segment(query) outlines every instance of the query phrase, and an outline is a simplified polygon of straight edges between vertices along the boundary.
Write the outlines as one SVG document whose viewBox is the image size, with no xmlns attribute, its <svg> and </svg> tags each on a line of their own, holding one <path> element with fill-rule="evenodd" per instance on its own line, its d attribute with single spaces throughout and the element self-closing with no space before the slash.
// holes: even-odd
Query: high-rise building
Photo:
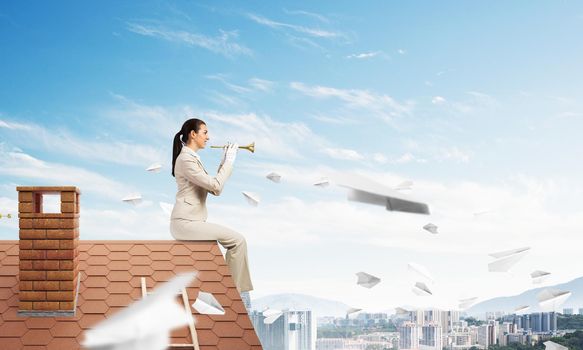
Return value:
<svg viewBox="0 0 583 350">
<path fill-rule="evenodd" d="M 399 327 L 399 350 L 412 349 L 419 349 L 419 326 L 415 323 L 411 322 L 407 322 Z"/>
<path fill-rule="evenodd" d="M 563 315 L 573 315 L 573 308 L 564 308 L 563 311 Z"/>
<path fill-rule="evenodd" d="M 250 314 L 251 319 L 257 334 L 262 344 L 263 350 L 315 350 L 317 332 L 316 327 L 316 321 L 313 319 L 311 311 L 291 311 L 285 310 L 278 319 L 271 324 L 264 324 L 265 317 L 260 313 L 255 311 Z"/>
<path fill-rule="evenodd" d="M 477 343 L 487 349 L 490 346 L 496 344 L 497 336 L 497 324 L 495 321 L 487 324 L 482 325 L 478 327 L 478 336 Z"/>
<path fill-rule="evenodd" d="M 421 327 L 421 339 L 419 340 L 420 350 L 441 350 L 443 346 L 442 337 L 442 333 L 441 326 L 437 324 L 428 324 Z"/>
<path fill-rule="evenodd" d="M 581 315 L 583 315 L 583 308 L 579 308 L 578 310 L 578 314 Z"/>
</svg>

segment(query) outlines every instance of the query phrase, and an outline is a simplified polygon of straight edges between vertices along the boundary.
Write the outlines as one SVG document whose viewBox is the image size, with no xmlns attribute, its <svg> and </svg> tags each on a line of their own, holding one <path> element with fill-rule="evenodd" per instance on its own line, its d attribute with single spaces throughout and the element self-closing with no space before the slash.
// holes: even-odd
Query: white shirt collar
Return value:
<svg viewBox="0 0 583 350">
<path fill-rule="evenodd" d="M 200 160 L 200 156 L 195 151 L 190 148 L 186 146 L 183 146 L 182 151 L 183 151 L 189 154 L 194 156 L 195 157 Z"/>
</svg>

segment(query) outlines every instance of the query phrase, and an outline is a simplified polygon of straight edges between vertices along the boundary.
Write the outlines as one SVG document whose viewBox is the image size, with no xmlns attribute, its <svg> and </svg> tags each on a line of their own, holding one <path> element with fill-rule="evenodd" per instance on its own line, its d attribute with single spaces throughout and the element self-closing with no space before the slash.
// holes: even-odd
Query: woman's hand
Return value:
<svg viewBox="0 0 583 350">
<path fill-rule="evenodd" d="M 238 144 L 236 143 L 231 144 L 229 143 L 226 148 L 225 155 L 225 162 L 230 162 L 228 163 L 233 164 L 236 158 L 237 153 L 238 149 Z"/>
<path fill-rule="evenodd" d="M 232 143 L 228 142 L 227 143 L 223 148 L 223 154 L 222 159 L 220 163 L 221 166 L 225 163 L 227 155 L 227 153 L 231 144 Z"/>
</svg>

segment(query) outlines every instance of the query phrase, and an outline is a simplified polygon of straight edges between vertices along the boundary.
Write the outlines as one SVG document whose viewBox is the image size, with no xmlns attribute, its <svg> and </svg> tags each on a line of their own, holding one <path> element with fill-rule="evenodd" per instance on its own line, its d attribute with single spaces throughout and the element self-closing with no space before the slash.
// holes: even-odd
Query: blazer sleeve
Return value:
<svg viewBox="0 0 583 350">
<path fill-rule="evenodd" d="M 185 159 L 183 162 L 184 176 L 192 183 L 205 189 L 214 195 L 218 196 L 223 189 L 227 179 L 229 178 L 232 172 L 232 164 L 224 164 L 219 170 L 215 177 L 208 175 L 197 160 L 193 159 Z"/>
</svg>

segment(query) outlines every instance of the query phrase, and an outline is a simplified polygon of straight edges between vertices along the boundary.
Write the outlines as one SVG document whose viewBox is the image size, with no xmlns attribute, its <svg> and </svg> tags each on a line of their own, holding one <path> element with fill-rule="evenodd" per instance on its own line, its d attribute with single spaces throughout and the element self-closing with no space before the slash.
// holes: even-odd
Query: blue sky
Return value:
<svg viewBox="0 0 583 350">
<path fill-rule="evenodd" d="M 213 145 L 228 141 L 257 142 L 257 154 L 239 153 L 234 174 L 222 196 L 210 199 L 211 220 L 231 226 L 245 234 L 249 242 L 257 296 L 283 291 L 294 291 L 338 299 L 359 307 L 381 309 L 401 304 L 445 303 L 452 294 L 488 296 L 517 293 L 531 286 L 527 274 L 536 269 L 552 270 L 556 282 L 579 276 L 562 254 L 580 246 L 581 204 L 583 166 L 578 159 L 583 143 L 579 134 L 583 127 L 583 66 L 583 5 L 575 1 L 455 2 L 368 2 L 365 6 L 350 2 L 193 2 L 173 1 L 84 3 L 3 1 L 0 5 L 0 213 L 17 211 L 15 185 L 78 185 L 83 191 L 82 237 L 89 239 L 169 239 L 167 219 L 157 203 L 173 201 L 175 186 L 170 174 L 171 138 L 186 118 L 197 116 L 207 121 Z M 409 193 L 430 203 L 431 217 L 405 215 L 346 201 L 342 188 L 314 188 L 311 183 L 335 171 L 356 171 L 392 187 L 407 179 L 415 183 Z M 487 274 L 488 252 L 527 245 L 534 249 L 512 276 Z M 429 300 L 412 295 L 405 264 L 411 260 L 432 267 L 441 297 Z M 354 287 L 355 271 L 373 271 L 389 282 L 369 291 Z M 17 222 L 1 219 L 0 239 L 17 239 Z M 221 152 L 206 149 L 200 153 L 208 169 L 216 169 Z M 260 193 L 262 201 L 258 208 L 248 207 L 240 191 Z M 145 202 L 134 207 L 121 202 L 123 195 L 139 191 Z M 430 220 L 442 228 L 439 236 L 427 236 L 420 228 Z M 264 176 L 273 170 L 283 174 L 282 184 L 270 183 Z M 156 175 L 143 170 L 156 161 L 164 166 Z M 492 286 L 501 283 L 512 285 L 504 292 Z M 452 265 L 461 268 L 459 275 L 451 275 Z M 478 218 L 473 212 L 492 211 Z"/>
</svg>

